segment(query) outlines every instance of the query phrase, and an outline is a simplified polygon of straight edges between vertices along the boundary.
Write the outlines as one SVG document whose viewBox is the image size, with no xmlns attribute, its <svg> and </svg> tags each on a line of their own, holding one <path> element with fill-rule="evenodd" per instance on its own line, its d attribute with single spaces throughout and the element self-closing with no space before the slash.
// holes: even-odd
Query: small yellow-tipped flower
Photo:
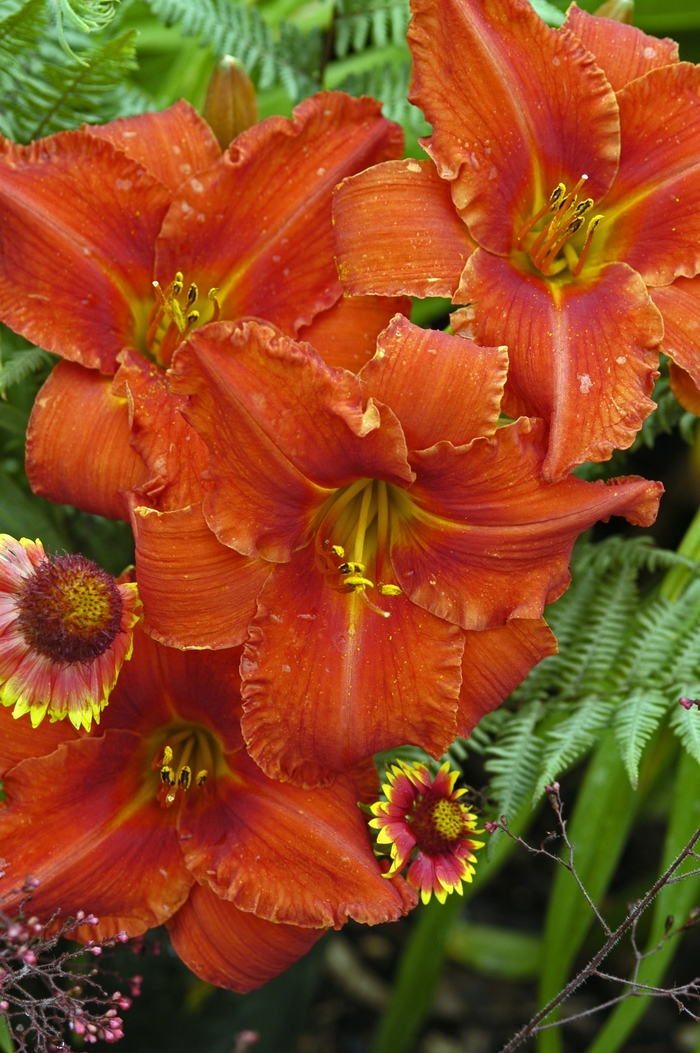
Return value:
<svg viewBox="0 0 700 1053">
<path fill-rule="evenodd" d="M 0 704 L 14 707 L 14 718 L 28 714 L 35 728 L 48 713 L 52 721 L 68 718 L 75 727 L 90 730 L 93 718 L 97 723 L 125 660 L 131 657 L 133 628 L 139 618 L 140 604 L 135 583 L 118 584 L 111 576 L 82 555 L 47 556 L 40 541 L 18 540 L 0 533 Z"/>
<path fill-rule="evenodd" d="M 462 895 L 462 881 L 471 882 L 476 860 L 474 851 L 484 845 L 473 838 L 478 823 L 470 808 L 459 801 L 467 790 L 454 788 L 460 773 L 451 770 L 447 762 L 442 765 L 434 779 L 425 765 L 418 763 L 411 765 L 400 761 L 388 771 L 388 783 L 382 787 L 387 799 L 370 806 L 375 817 L 369 825 L 379 830 L 377 843 L 390 845 L 392 864 L 385 876 L 390 877 L 401 870 L 410 862 L 406 876 L 408 883 L 420 892 L 423 902 L 427 903 L 433 894 L 442 904 L 448 895 L 455 891 Z"/>
<path fill-rule="evenodd" d="M 254 85 L 242 65 L 231 56 L 224 56 L 216 65 L 209 82 L 202 114 L 212 129 L 223 151 L 235 137 L 259 121 L 259 113 Z"/>
</svg>

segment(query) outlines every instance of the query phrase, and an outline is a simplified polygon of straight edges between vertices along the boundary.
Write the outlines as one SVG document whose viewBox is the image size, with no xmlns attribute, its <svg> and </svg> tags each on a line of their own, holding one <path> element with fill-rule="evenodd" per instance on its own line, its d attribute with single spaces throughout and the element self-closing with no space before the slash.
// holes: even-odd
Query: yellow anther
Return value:
<svg viewBox="0 0 700 1053">
<path fill-rule="evenodd" d="M 164 749 L 163 760 L 162 762 L 165 767 L 171 764 L 173 757 L 173 752 L 170 746 L 166 745 Z"/>
<path fill-rule="evenodd" d="M 175 774 L 172 768 L 168 766 L 163 766 L 160 770 L 160 777 L 164 785 L 171 786 L 175 785 Z"/>
<path fill-rule="evenodd" d="M 212 286 L 208 293 L 208 298 L 213 301 L 215 301 L 218 293 L 218 288 Z"/>
<path fill-rule="evenodd" d="M 198 297 L 198 289 L 196 283 L 191 283 L 188 293 L 187 300 L 188 305 L 194 304 Z"/>
<path fill-rule="evenodd" d="M 184 285 L 184 280 L 182 272 L 177 271 L 172 286 L 172 295 L 177 296 L 181 293 Z"/>
<path fill-rule="evenodd" d="M 203 786 L 207 779 L 208 773 L 206 770 L 202 770 L 197 773 L 196 779 L 196 783 L 198 787 Z"/>
<path fill-rule="evenodd" d="M 344 578 L 344 584 L 354 589 L 371 587 L 369 588 L 374 588 L 374 583 L 370 580 L 363 577 L 358 574 L 351 574 Z"/>
<path fill-rule="evenodd" d="M 191 770 L 188 766 L 183 766 L 179 774 L 177 782 L 179 787 L 183 789 L 186 792 L 190 787 L 192 775 Z"/>
<path fill-rule="evenodd" d="M 339 545 L 333 545 L 331 551 L 339 558 L 343 559 L 345 556 L 345 551 L 343 547 Z"/>
<path fill-rule="evenodd" d="M 555 206 L 566 192 L 565 184 L 559 183 L 552 192 L 550 196 L 549 203 L 551 207 Z"/>
<path fill-rule="evenodd" d="M 378 584 L 378 590 L 381 596 L 397 596 L 402 594 L 401 588 L 395 585 L 389 584 Z"/>
<path fill-rule="evenodd" d="M 341 574 L 363 574 L 365 570 L 365 565 L 354 561 L 349 561 L 340 565 L 338 569 Z"/>
<path fill-rule="evenodd" d="M 197 322 L 200 316 L 200 311 L 194 310 L 187 314 L 186 319 L 187 317 L 187 322 L 190 326 Z"/>
</svg>

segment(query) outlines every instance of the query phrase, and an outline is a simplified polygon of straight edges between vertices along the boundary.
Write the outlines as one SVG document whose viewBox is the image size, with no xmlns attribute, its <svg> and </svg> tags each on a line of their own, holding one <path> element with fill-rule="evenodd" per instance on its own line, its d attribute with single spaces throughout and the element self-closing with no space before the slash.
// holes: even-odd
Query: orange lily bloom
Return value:
<svg viewBox="0 0 700 1053">
<path fill-rule="evenodd" d="M 433 161 L 393 161 L 347 180 L 336 196 L 339 269 L 347 292 L 449 296 L 466 307 L 453 316 L 454 329 L 486 345 L 507 344 L 511 363 L 503 409 L 510 415 L 533 414 L 549 422 L 549 449 L 543 467 L 547 479 L 559 479 L 584 460 L 607 460 L 615 448 L 627 448 L 653 405 L 650 395 L 660 348 L 700 381 L 700 351 L 697 336 L 700 254 L 700 67 L 678 61 L 677 46 L 621 23 L 589 15 L 572 5 L 562 29 L 547 28 L 526 0 L 414 0 L 409 37 L 414 63 L 411 100 L 421 107 L 434 131 L 424 145 Z"/>
<path fill-rule="evenodd" d="M 99 918 L 99 928 L 86 931 L 85 938 L 105 938 L 123 930 L 131 937 L 166 922 L 177 953 L 203 980 L 241 992 L 260 985 L 295 961 L 330 927 L 341 927 L 349 917 L 370 924 L 397 919 L 416 903 L 415 894 L 399 879 L 386 881 L 373 854 L 366 822 L 355 802 L 376 797 L 377 775 L 366 765 L 322 790 L 308 791 L 270 781 L 245 752 L 240 731 L 238 652 L 181 652 L 155 643 L 138 629 L 131 663 L 125 667 L 98 732 L 78 733 L 68 724 L 43 724 L 34 731 L 27 721 L 13 721 L 7 710 L 0 710 L 0 769 L 6 799 L 0 804 L 0 840 L 7 862 L 0 888 L 4 906 L 18 902 L 28 873 L 38 880 L 31 909 L 50 916 L 59 906 L 64 915 L 87 909 Z"/>
<path fill-rule="evenodd" d="M 265 318 L 291 336 L 310 338 L 330 362 L 358 365 L 373 354 L 375 335 L 407 301 L 344 300 L 334 263 L 330 205 L 332 190 L 340 179 L 379 161 L 400 156 L 404 140 L 400 127 L 382 117 L 379 103 L 329 91 L 302 102 L 290 119 L 275 116 L 241 134 L 223 154 L 206 123 L 183 101 L 167 110 L 55 135 L 24 147 L 0 140 L 0 320 L 40 346 L 63 357 L 39 395 L 29 427 L 26 468 L 35 493 L 113 518 L 129 518 L 132 494 L 139 492 L 136 503 L 162 509 L 189 508 L 201 500 L 200 472 L 206 467 L 206 451 L 179 414 L 179 400 L 169 394 L 165 372 L 176 346 L 196 328 L 216 319 Z"/>
<path fill-rule="evenodd" d="M 257 323 L 221 324 L 195 332 L 174 357 L 171 384 L 188 403 L 183 412 L 209 451 L 208 491 L 202 507 L 210 530 L 198 546 L 178 551 L 178 536 L 164 539 L 161 517 L 145 508 L 134 516 L 140 588 L 151 595 L 150 617 L 167 633 L 168 621 L 185 618 L 194 570 L 202 564 L 228 583 L 218 599 L 210 594 L 209 621 L 237 616 L 249 635 L 242 667 L 244 705 L 243 730 L 250 753 L 270 776 L 311 785 L 325 782 L 377 751 L 411 741 L 438 757 L 458 734 L 466 734 L 556 645 L 541 613 L 569 584 L 568 560 L 576 536 L 599 519 L 618 513 L 641 525 L 654 520 L 662 487 L 637 477 L 591 484 L 572 476 L 555 485 L 540 478 L 546 447 L 543 422 L 527 418 L 497 427 L 508 356 L 502 348 L 481 348 L 464 339 L 420 329 L 398 315 L 379 338 L 376 356 L 357 374 L 328 368 L 314 350 Z"/>
</svg>

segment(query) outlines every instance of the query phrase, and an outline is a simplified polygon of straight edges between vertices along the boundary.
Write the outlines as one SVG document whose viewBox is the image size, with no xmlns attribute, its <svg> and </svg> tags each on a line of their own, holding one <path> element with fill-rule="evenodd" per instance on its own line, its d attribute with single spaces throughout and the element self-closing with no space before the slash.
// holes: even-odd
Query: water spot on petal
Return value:
<svg viewBox="0 0 700 1053">
<path fill-rule="evenodd" d="M 579 389 L 582 394 L 587 395 L 593 386 L 592 378 L 587 374 L 577 374 L 577 377 L 580 383 Z"/>
</svg>

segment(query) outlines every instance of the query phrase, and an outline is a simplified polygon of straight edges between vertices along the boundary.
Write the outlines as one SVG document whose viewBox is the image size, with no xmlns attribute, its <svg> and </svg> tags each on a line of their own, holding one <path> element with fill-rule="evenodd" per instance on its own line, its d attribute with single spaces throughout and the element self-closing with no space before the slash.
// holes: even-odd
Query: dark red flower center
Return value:
<svg viewBox="0 0 700 1053">
<path fill-rule="evenodd" d="M 24 581 L 17 595 L 18 627 L 30 647 L 36 652 L 55 661 L 89 664 L 107 651 L 121 629 L 123 602 L 114 578 L 82 555 L 65 555 L 45 559 Z"/>
<path fill-rule="evenodd" d="M 539 272 L 546 277 L 553 277 L 568 268 L 573 277 L 579 276 L 589 253 L 594 233 L 603 216 L 595 215 L 588 222 L 586 235 L 579 235 L 594 204 L 592 197 L 579 200 L 579 195 L 589 176 L 583 175 L 570 193 L 564 183 L 559 183 L 552 192 L 547 202 L 520 228 L 515 240 L 516 249 L 525 251 L 530 261 Z M 577 234 L 582 241 L 576 251 Z"/>
<path fill-rule="evenodd" d="M 432 855 L 447 851 L 459 840 L 465 829 L 464 815 L 458 802 L 428 790 L 415 803 L 407 820 L 416 839 L 417 848 L 427 854 Z"/>
</svg>

